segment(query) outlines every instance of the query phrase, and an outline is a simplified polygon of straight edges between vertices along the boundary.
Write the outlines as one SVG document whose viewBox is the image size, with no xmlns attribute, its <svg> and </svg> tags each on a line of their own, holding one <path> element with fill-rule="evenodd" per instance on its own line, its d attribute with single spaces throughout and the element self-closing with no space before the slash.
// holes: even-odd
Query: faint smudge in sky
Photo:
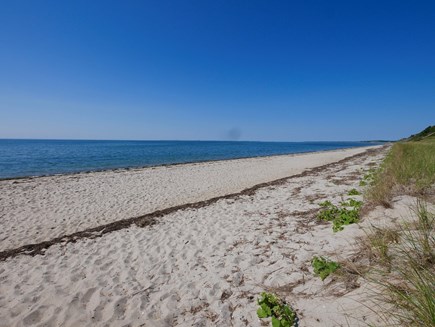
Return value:
<svg viewBox="0 0 435 327">
<path fill-rule="evenodd" d="M 235 141 L 239 140 L 241 137 L 241 130 L 239 128 L 235 127 L 228 130 L 226 137 L 228 140 Z"/>
</svg>

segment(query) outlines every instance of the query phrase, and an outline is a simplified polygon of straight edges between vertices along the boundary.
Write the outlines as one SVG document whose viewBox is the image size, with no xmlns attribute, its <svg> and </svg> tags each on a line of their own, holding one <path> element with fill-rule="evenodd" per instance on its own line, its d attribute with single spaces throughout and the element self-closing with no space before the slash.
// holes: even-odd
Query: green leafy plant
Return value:
<svg viewBox="0 0 435 327">
<path fill-rule="evenodd" d="M 333 224 L 333 231 L 335 232 L 343 230 L 345 225 L 349 225 L 355 223 L 359 221 L 359 211 L 362 205 L 362 201 L 357 201 L 353 199 L 349 199 L 348 201 L 342 202 L 340 203 L 340 207 L 333 205 L 330 201 L 326 201 L 319 204 L 324 209 L 320 211 L 318 215 L 318 219 L 327 221 L 331 221 Z"/>
<path fill-rule="evenodd" d="M 271 317 L 272 327 L 290 327 L 295 325 L 296 319 L 296 314 L 292 308 L 290 307 L 283 301 L 274 295 L 270 293 L 263 292 L 258 300 L 258 303 L 260 307 L 257 311 L 258 318 L 266 318 Z"/>
<path fill-rule="evenodd" d="M 329 201 L 325 201 L 321 203 L 318 205 L 325 209 L 319 212 L 318 217 L 319 219 L 327 221 L 333 221 L 338 214 L 339 212 L 339 208 L 334 205 Z"/>
<path fill-rule="evenodd" d="M 328 200 L 325 201 L 318 204 L 322 207 L 328 207 L 332 206 L 332 203 Z"/>
<path fill-rule="evenodd" d="M 363 187 L 368 185 L 372 185 L 374 182 L 376 169 L 371 168 L 363 177 L 361 181 L 359 182 L 359 186 Z M 357 194 L 350 194 L 349 192 L 349 195 L 358 195 L 361 193 Z"/>
<path fill-rule="evenodd" d="M 320 257 L 314 256 L 311 262 L 315 274 L 320 277 L 322 281 L 332 273 L 336 271 L 336 270 L 340 268 L 339 264 L 333 261 L 323 258 L 325 257 Z"/>
<path fill-rule="evenodd" d="M 350 196 L 361 195 L 361 193 L 357 190 L 354 188 L 352 189 L 348 192 L 349 197 Z"/>
<path fill-rule="evenodd" d="M 347 200 L 349 201 L 341 202 L 341 204 L 342 206 L 347 207 L 353 207 L 357 209 L 360 209 L 362 206 L 362 201 L 358 201 L 351 198 Z"/>
</svg>

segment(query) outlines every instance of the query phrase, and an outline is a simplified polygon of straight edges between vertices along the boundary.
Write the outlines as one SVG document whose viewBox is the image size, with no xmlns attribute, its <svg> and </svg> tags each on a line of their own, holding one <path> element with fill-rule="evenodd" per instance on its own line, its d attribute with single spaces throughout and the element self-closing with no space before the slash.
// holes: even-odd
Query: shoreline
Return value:
<svg viewBox="0 0 435 327">
<path fill-rule="evenodd" d="M 150 169 L 162 167 L 167 167 L 185 165 L 189 165 L 227 161 L 268 158 L 287 156 L 291 156 L 309 154 L 314 153 L 331 152 L 350 149 L 369 148 L 376 147 L 380 147 L 391 144 L 393 142 L 385 142 L 381 144 L 358 146 L 353 146 L 347 147 L 328 150 L 310 151 L 296 152 L 290 153 L 276 154 L 261 156 L 245 157 L 241 157 L 226 159 L 203 160 L 195 161 L 178 162 L 172 163 L 154 165 L 144 166 L 133 166 L 113 168 L 107 168 L 88 170 L 70 172 L 49 174 L 41 175 L 32 175 L 12 177 L 0 177 L 0 182 L 5 181 L 27 179 L 32 179 L 48 177 L 59 176 L 68 176 L 75 175 L 96 173 L 129 171 L 133 170 Z"/>
<path fill-rule="evenodd" d="M 380 145 L 375 147 L 346 149 L 305 154 L 188 164 L 132 170 L 112 171 L 84 174 L 50 176 L 42 178 L 6 181 L 0 181 L 0 217 L 2 222 L 0 232 L 0 251 L 19 248 L 30 243 L 35 244 L 46 242 L 63 235 L 68 235 L 136 217 L 140 217 L 170 208 L 221 197 L 230 194 L 235 194 L 262 184 L 300 174 L 305 171 L 337 162 L 349 157 L 382 148 Z"/>
<path fill-rule="evenodd" d="M 239 157 L 227 159 L 202 160 L 198 161 L 191 161 L 171 163 L 145 166 L 133 166 L 113 168 L 77 171 L 75 172 L 69 172 L 49 174 L 39 175 L 32 175 L 12 177 L 0 177 L 0 182 L 5 181 L 29 179 L 29 180 L 33 179 L 58 176 L 67 176 L 93 173 L 116 172 L 130 171 L 155 168 L 176 166 L 185 165 L 203 164 L 208 163 L 243 160 L 252 159 L 269 158 L 287 156 L 291 157 L 293 156 L 317 153 L 332 152 L 343 150 L 364 148 L 381 147 L 391 144 L 393 142 L 383 142 L 382 144 L 346 147 L 328 150 L 298 152 L 282 154 L 252 156 L 246 157 Z"/>
<path fill-rule="evenodd" d="M 301 172 L 260 184 L 237 193 L 152 213 L 157 223 L 151 221 L 152 217 L 143 217 L 145 224 L 118 220 L 112 223 L 116 230 L 106 230 L 107 225 L 99 224 L 97 229 L 85 231 L 83 220 L 73 220 L 73 225 L 81 227 L 85 235 L 63 233 L 55 240 L 57 230 L 48 229 L 51 242 L 23 248 L 0 263 L 0 315 L 4 326 L 36 325 L 91 326 L 121 325 L 184 326 L 245 326 L 260 327 L 264 321 L 258 320 L 256 299 L 264 291 L 280 294 L 297 312 L 300 327 L 330 327 L 345 324 L 352 313 L 352 326 L 363 326 L 365 322 L 377 323 L 370 310 L 361 305 L 366 300 L 364 283 L 357 287 L 330 277 L 324 282 L 314 275 L 310 262 L 314 256 L 326 256 L 334 260 L 353 257 L 357 240 L 363 233 L 358 224 L 348 226 L 339 234 L 333 232 L 331 224 L 317 219 L 319 204 L 328 199 L 337 204 L 353 187 L 362 192 L 359 182 L 363 175 L 384 158 L 388 148 L 346 150 L 340 153 L 312 154 L 303 157 L 250 160 L 252 167 L 230 163 L 203 164 L 195 167 L 175 167 L 153 170 L 149 177 L 161 174 L 171 183 L 157 183 L 156 188 L 131 190 L 127 180 L 130 175 L 135 180 L 144 173 L 102 174 L 97 176 L 48 178 L 20 184 L 4 183 L 23 192 L 14 193 L 14 199 L 22 199 L 27 194 L 37 194 L 27 206 L 34 209 L 48 196 L 53 195 L 57 207 L 42 206 L 43 212 L 29 211 L 25 224 L 26 234 L 15 235 L 28 243 L 46 230 L 31 228 L 49 223 L 48 208 L 59 210 L 75 201 L 80 209 L 86 206 L 86 201 L 102 203 L 89 198 L 82 186 L 104 194 L 121 183 L 119 191 L 129 191 L 130 196 L 148 194 L 156 198 L 160 189 L 179 187 L 173 179 L 181 174 L 194 181 L 193 186 L 226 184 L 236 176 L 243 181 L 265 171 L 267 177 L 284 163 Z M 19 216 L 26 212 L 18 212 L 1 220 L 5 230 L 8 220 L 15 229 L 20 225 Z M 64 192 L 75 191 L 80 197 L 63 199 L 55 188 L 66 184 Z M 132 205 L 129 201 L 120 203 L 112 202 L 124 215 Z M 199 170 L 208 172 L 198 179 L 193 175 Z M 210 167 L 221 172 L 212 179 Z M 237 175 L 230 175 L 236 167 L 242 168 Z M 67 213 L 60 211 L 61 217 L 71 218 Z M 69 222 L 61 220 L 56 223 L 61 226 Z M 101 189 L 95 187 L 94 182 L 100 182 Z M 107 176 L 116 177 L 114 184 Z M 246 168 L 254 169 L 246 176 Z M 198 190 L 194 189 L 190 196 L 195 196 Z M 85 216 L 95 217 L 87 211 Z M 358 324 L 362 317 L 367 321 Z M 185 194 L 176 192 L 180 198 Z"/>
<path fill-rule="evenodd" d="M 298 174 L 259 184 L 253 186 L 236 193 L 227 194 L 193 203 L 187 203 L 177 206 L 167 208 L 139 216 L 119 220 L 111 223 L 80 231 L 72 234 L 59 236 L 51 240 L 33 244 L 27 244 L 18 248 L 4 250 L 0 252 L 0 261 L 4 261 L 12 257 L 19 255 L 28 255 L 33 256 L 44 253 L 48 248 L 56 244 L 62 243 L 64 245 L 84 238 L 91 239 L 101 237 L 105 234 L 124 229 L 134 225 L 142 228 L 146 226 L 152 226 L 158 222 L 155 218 L 160 218 L 166 215 L 182 210 L 196 209 L 208 206 L 221 200 L 236 199 L 245 195 L 252 195 L 260 189 L 270 187 L 281 185 L 292 179 L 303 177 L 315 173 L 319 172 L 324 169 L 336 166 L 369 154 L 370 148 L 367 151 L 350 156 L 335 162 L 307 169 Z M 373 152 L 381 148 L 374 148 Z"/>
</svg>

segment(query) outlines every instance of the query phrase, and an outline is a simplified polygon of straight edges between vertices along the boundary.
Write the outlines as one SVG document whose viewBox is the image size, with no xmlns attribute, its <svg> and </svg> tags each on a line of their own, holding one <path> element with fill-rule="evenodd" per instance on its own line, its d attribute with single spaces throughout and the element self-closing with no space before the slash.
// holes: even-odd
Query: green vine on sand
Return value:
<svg viewBox="0 0 435 327">
<path fill-rule="evenodd" d="M 259 318 L 267 318 L 271 317 L 271 322 L 273 327 L 288 327 L 295 326 L 297 322 L 297 319 L 295 311 L 280 299 L 274 295 L 270 293 L 263 292 L 258 300 L 258 305 L 261 307 L 257 310 L 257 314 Z"/>
<path fill-rule="evenodd" d="M 359 211 L 363 202 L 355 200 L 351 198 L 346 201 L 340 203 L 340 207 L 334 205 L 329 201 L 325 201 L 319 204 L 323 208 L 318 215 L 319 220 L 331 221 L 333 224 L 333 231 L 335 232 L 343 230 L 345 225 L 349 225 L 355 223 L 359 221 Z"/>
<path fill-rule="evenodd" d="M 350 196 L 361 195 L 361 193 L 357 190 L 354 188 L 352 189 L 348 192 L 349 197 Z"/>
<path fill-rule="evenodd" d="M 319 276 L 320 277 L 322 281 L 332 273 L 336 271 L 336 270 L 340 268 L 339 264 L 333 261 L 326 259 L 323 257 L 318 257 L 316 256 L 312 258 L 311 264 L 314 270 L 315 275 Z"/>
</svg>

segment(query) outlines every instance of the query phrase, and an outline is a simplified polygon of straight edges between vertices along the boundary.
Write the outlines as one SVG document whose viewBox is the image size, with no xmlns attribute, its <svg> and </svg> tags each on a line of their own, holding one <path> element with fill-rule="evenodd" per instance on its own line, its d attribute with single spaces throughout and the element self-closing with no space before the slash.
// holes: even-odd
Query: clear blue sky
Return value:
<svg viewBox="0 0 435 327">
<path fill-rule="evenodd" d="M 0 4 L 0 138 L 157 139 L 204 139 L 281 140 L 285 141 L 328 140 L 397 139 L 416 132 L 435 122 L 435 1 L 323 1 L 203 1 L 76 1 L 38 1 L 2 0 Z"/>
</svg>

